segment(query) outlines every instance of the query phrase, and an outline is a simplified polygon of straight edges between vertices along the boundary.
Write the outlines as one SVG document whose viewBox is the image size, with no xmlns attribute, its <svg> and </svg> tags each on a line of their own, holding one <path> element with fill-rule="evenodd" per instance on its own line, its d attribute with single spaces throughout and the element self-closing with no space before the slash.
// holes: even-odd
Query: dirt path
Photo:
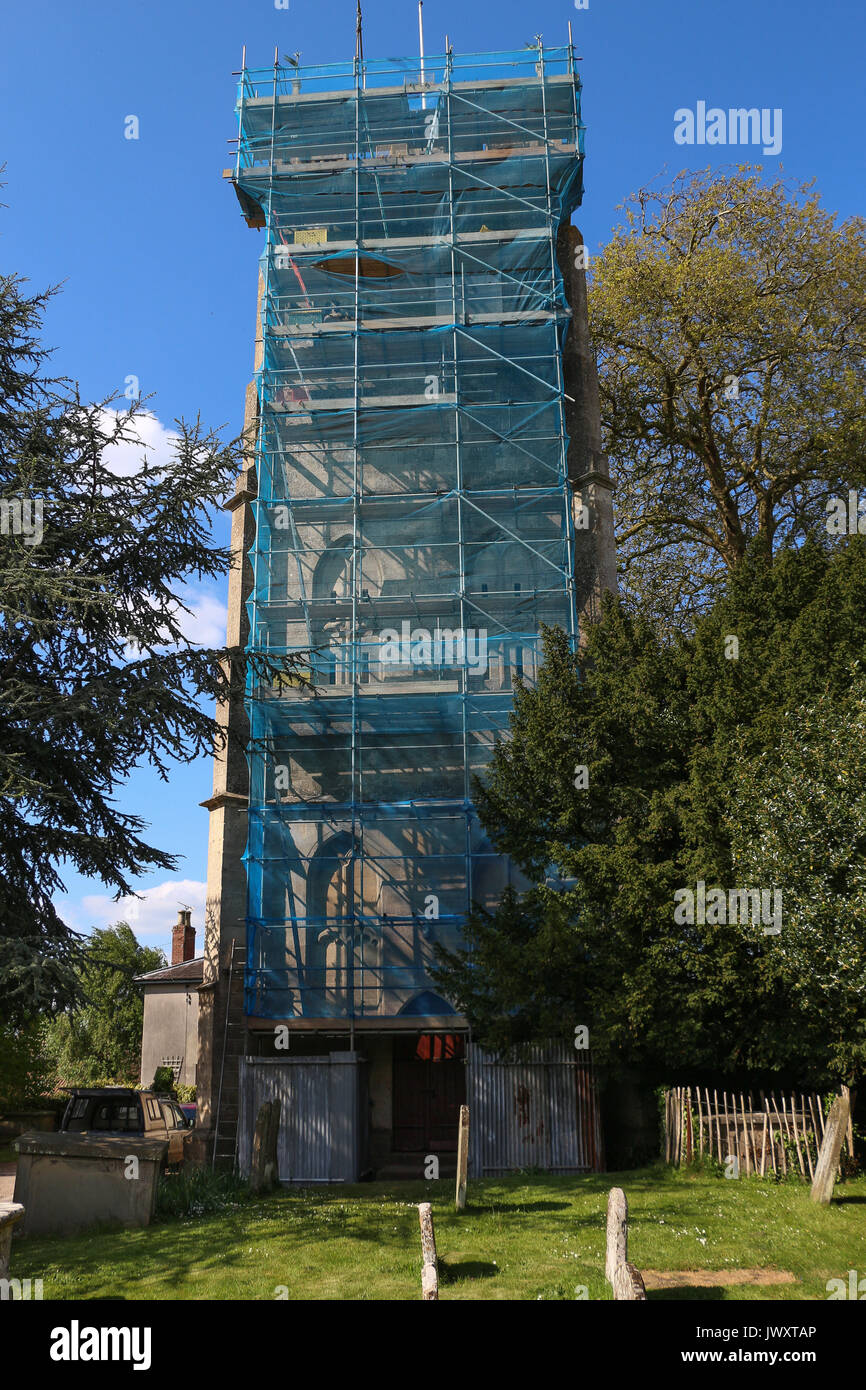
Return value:
<svg viewBox="0 0 866 1390">
<path fill-rule="evenodd" d="M 646 1290 L 680 1287 L 707 1287 L 745 1285 L 778 1285 L 798 1282 L 791 1272 L 759 1269 L 728 1269 L 719 1271 L 668 1271 L 642 1270 Z"/>
</svg>

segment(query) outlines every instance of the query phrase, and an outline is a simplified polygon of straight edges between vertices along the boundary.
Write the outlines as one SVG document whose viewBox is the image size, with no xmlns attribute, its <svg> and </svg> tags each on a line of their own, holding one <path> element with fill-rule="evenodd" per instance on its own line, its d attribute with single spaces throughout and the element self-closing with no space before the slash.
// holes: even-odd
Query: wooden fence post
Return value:
<svg viewBox="0 0 866 1390">
<path fill-rule="evenodd" d="M 438 1301 L 438 1263 L 431 1203 L 423 1203 L 418 1206 L 421 1236 L 422 1256 L 422 1301 Z"/>
<path fill-rule="evenodd" d="M 468 1105 L 461 1105 L 459 1119 L 457 1161 L 456 1194 L 456 1210 L 463 1210 L 465 1206 L 468 1169 L 469 1128 L 470 1119 Z"/>
<path fill-rule="evenodd" d="M 849 1114 L 849 1102 L 846 1096 L 837 1096 L 833 1102 L 827 1121 L 810 1194 L 813 1201 L 823 1204 L 829 1204 L 832 1198 L 834 1183 L 842 1145 L 847 1133 Z"/>
<path fill-rule="evenodd" d="M 693 1132 L 692 1113 L 691 1086 L 686 1089 L 685 1109 L 686 1125 L 686 1160 L 687 1164 L 691 1164 L 694 1156 L 693 1151 Z"/>
<path fill-rule="evenodd" d="M 809 1141 L 809 1117 L 806 1107 L 806 1097 L 802 1092 L 800 1096 L 804 1143 L 809 1171 L 809 1177 L 811 1182 L 814 1178 L 814 1166 L 811 1151 L 811 1145 Z"/>
<path fill-rule="evenodd" d="M 605 1276 L 613 1288 L 615 1275 L 619 1265 L 627 1262 L 628 1218 L 628 1206 L 626 1196 L 621 1188 L 612 1188 L 609 1193 L 607 1211 L 607 1234 Z"/>
<path fill-rule="evenodd" d="M 799 1137 L 796 1117 L 795 1098 L 792 1092 L 791 1099 L 791 1125 L 799 1166 L 801 1171 L 801 1175 L 805 1181 L 806 1173 L 806 1169 L 800 1147 Z"/>
<path fill-rule="evenodd" d="M 771 1159 L 774 1176 L 777 1175 L 776 1145 L 773 1127 L 773 1122 L 770 1110 L 770 1101 L 768 1098 L 765 1103 L 767 1119 L 769 1126 L 770 1152 Z"/>
<path fill-rule="evenodd" d="M 673 1088 L 669 1088 L 666 1093 L 666 1163 L 674 1164 L 675 1158 L 674 1146 L 676 1125 L 675 1120 L 675 1097 Z"/>
<path fill-rule="evenodd" d="M 776 1123 L 778 1131 L 778 1155 L 781 1159 L 781 1169 L 784 1177 L 788 1177 L 788 1152 L 785 1146 L 785 1132 L 781 1123 L 781 1116 L 778 1112 L 778 1106 L 776 1103 L 776 1094 L 773 1093 L 773 1108 L 776 1113 Z"/>
</svg>

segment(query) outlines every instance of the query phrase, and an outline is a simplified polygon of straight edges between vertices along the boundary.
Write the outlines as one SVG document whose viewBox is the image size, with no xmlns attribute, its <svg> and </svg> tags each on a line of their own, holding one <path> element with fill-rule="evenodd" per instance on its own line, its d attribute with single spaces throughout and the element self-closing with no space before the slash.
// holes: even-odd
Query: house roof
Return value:
<svg viewBox="0 0 866 1390">
<path fill-rule="evenodd" d="M 136 982 L 147 984 L 155 984 L 181 982 L 200 984 L 203 978 L 204 957 L 200 956 L 178 964 L 160 968 L 154 971 L 135 977 Z"/>
</svg>

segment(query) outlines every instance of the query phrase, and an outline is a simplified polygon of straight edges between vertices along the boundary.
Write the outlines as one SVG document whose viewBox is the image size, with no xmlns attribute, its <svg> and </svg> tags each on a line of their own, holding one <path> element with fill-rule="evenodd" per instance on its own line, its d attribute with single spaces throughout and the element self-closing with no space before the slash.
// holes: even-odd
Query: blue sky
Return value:
<svg viewBox="0 0 866 1390">
<path fill-rule="evenodd" d="M 56 347 L 55 367 L 78 380 L 85 395 L 100 399 L 136 376 L 162 426 L 199 411 L 208 423 L 240 429 L 244 387 L 251 373 L 257 263 L 262 234 L 247 229 L 221 168 L 229 166 L 236 78 L 244 43 L 250 65 L 271 64 L 275 46 L 310 63 L 343 61 L 353 54 L 355 0 L 290 0 L 286 9 L 269 0 L 130 0 L 26 3 L 5 0 L 0 61 L 0 160 L 7 164 L 0 222 L 0 267 L 28 276 L 35 287 L 65 282 L 47 315 L 46 341 Z M 521 47 L 540 32 L 546 44 L 565 44 L 570 19 L 581 64 L 587 143 L 584 205 L 578 219 L 590 251 L 606 239 L 624 196 L 656 176 L 710 163 L 761 162 L 770 177 L 781 167 L 792 180 L 815 177 L 828 207 L 844 217 L 862 211 L 864 164 L 862 67 L 866 29 L 862 0 L 837 0 L 825 7 L 794 0 L 736 0 L 714 4 L 692 0 L 593 0 L 580 10 L 565 0 L 538 0 L 530 7 L 512 0 L 425 0 L 426 51 L 441 54 L 446 32 L 458 54 Z M 204 760 L 177 770 L 167 785 L 144 769 L 122 790 L 120 803 L 151 821 L 153 842 L 185 856 L 177 874 L 142 879 L 145 901 L 131 915 L 141 940 L 166 947 L 179 903 L 190 904 L 201 933 L 208 816 L 197 804 L 211 793 L 211 766 Z M 782 154 L 764 158 L 759 151 L 675 144 L 674 111 L 701 102 L 708 106 L 783 109 Z M 417 53 L 416 0 L 364 0 L 365 53 L 370 59 Z M 68 876 L 67 920 L 85 930 L 121 916 L 101 886 Z M 223 593 L 199 595 L 197 631 L 218 642 Z M 124 120 L 137 115 L 141 138 L 124 139 Z"/>
</svg>

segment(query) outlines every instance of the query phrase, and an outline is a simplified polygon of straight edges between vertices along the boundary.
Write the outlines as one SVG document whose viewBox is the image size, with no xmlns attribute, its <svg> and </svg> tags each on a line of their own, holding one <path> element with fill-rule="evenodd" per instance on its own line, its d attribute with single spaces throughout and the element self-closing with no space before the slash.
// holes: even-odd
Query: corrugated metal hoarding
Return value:
<svg viewBox="0 0 866 1390">
<path fill-rule="evenodd" d="M 281 1111 L 278 1141 L 278 1174 L 280 1182 L 357 1182 L 361 1162 L 360 1105 L 362 1060 L 353 1052 L 336 1052 L 328 1055 L 291 1058 L 245 1058 L 240 1061 L 239 1092 L 238 1162 L 241 1174 L 249 1176 L 256 1116 L 263 1102 L 280 1099 Z"/>
<path fill-rule="evenodd" d="M 476 1176 L 494 1175 L 531 1167 L 560 1174 L 603 1170 L 601 1130 L 591 1062 L 578 1057 L 566 1042 L 528 1049 L 522 1057 L 512 1060 L 498 1057 L 471 1043 L 467 1050 L 467 1099 L 470 1109 L 470 1172 Z"/>
</svg>

